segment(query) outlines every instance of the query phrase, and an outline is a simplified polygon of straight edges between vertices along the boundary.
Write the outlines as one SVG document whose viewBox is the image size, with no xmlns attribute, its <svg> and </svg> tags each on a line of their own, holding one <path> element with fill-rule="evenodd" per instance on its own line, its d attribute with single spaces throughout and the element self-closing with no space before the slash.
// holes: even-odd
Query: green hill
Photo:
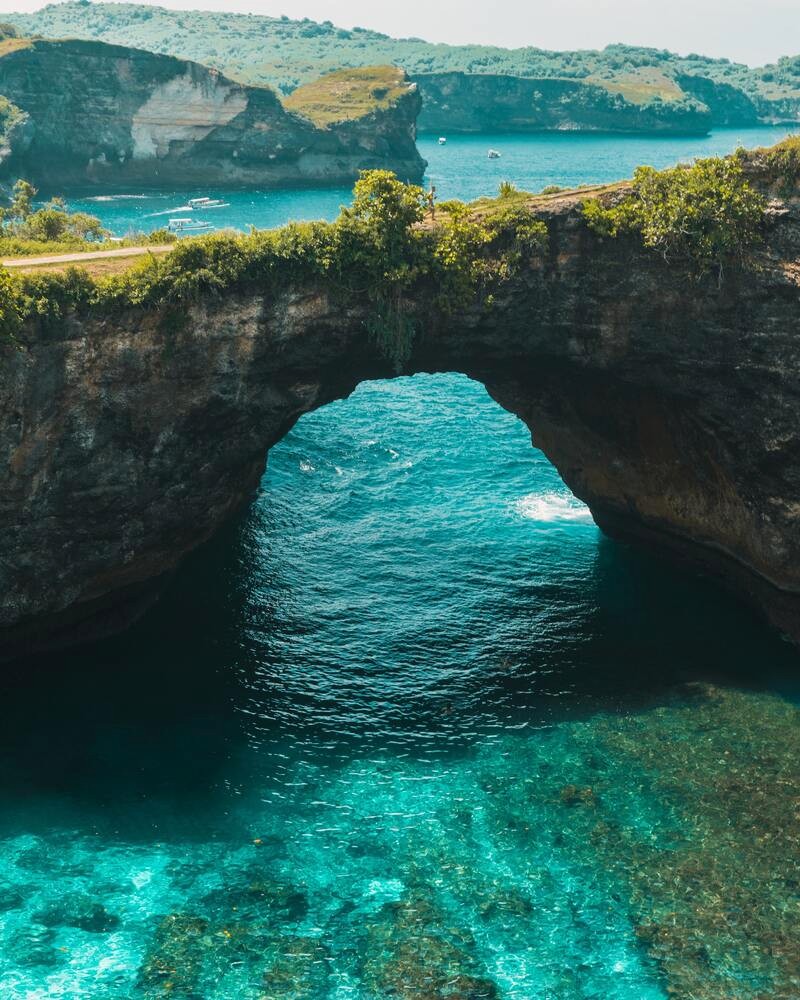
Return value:
<svg viewBox="0 0 800 1000">
<path fill-rule="evenodd" d="M 800 57 L 784 58 L 774 65 L 755 69 L 723 59 L 712 59 L 696 54 L 681 56 L 662 50 L 616 45 L 597 51 L 552 52 L 532 47 L 512 49 L 475 45 L 455 46 L 429 43 L 417 38 L 397 39 L 364 28 L 342 29 L 331 23 L 221 12 L 179 11 L 126 3 L 94 3 L 79 1 L 48 5 L 36 13 L 3 15 L 23 34 L 39 34 L 48 37 L 82 37 L 143 48 L 208 64 L 246 83 L 270 84 L 286 95 L 324 73 L 342 68 L 392 64 L 401 66 L 411 75 L 454 72 L 579 81 L 599 86 L 631 103 L 647 106 L 663 103 L 700 101 L 709 108 L 716 124 L 750 124 L 759 121 L 800 121 Z"/>
</svg>

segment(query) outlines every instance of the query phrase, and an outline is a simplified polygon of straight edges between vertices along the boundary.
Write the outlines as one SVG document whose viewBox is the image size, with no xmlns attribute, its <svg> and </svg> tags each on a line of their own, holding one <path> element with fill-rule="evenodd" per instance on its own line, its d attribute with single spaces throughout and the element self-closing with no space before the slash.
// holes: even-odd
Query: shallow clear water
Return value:
<svg viewBox="0 0 800 1000">
<path fill-rule="evenodd" d="M 159 605 L 134 629 L 113 641 L 3 671 L 0 740 L 0 997 L 233 1000 L 276 998 L 513 998 L 519 1000 L 664 1000 L 668 996 L 734 1000 L 797 997 L 800 761 L 800 684 L 796 652 L 715 586 L 604 538 L 531 441 L 526 428 L 463 376 L 421 376 L 362 385 L 351 398 L 304 417 L 276 449 L 253 505 L 183 567 Z M 468 197 L 471 166 L 452 145 L 451 167 Z M 601 167 L 595 139 L 563 147 Z M 616 141 L 621 174 L 636 157 L 625 139 Z"/>
</svg>

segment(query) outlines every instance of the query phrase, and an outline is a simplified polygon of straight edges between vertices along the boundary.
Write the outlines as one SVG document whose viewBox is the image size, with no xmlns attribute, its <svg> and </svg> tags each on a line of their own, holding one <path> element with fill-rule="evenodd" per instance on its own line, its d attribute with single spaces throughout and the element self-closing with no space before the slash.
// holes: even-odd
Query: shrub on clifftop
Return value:
<svg viewBox="0 0 800 1000">
<path fill-rule="evenodd" d="M 711 158 L 660 172 L 644 165 L 635 171 L 632 192 L 615 205 L 607 206 L 597 199 L 588 200 L 583 207 L 584 218 L 591 229 L 600 236 L 615 237 L 625 233 L 639 233 L 645 246 L 656 251 L 668 262 L 684 263 L 701 272 L 717 266 L 721 274 L 726 263 L 743 261 L 749 249 L 759 242 L 766 201 L 745 179 L 741 164 L 736 158 Z"/>
</svg>

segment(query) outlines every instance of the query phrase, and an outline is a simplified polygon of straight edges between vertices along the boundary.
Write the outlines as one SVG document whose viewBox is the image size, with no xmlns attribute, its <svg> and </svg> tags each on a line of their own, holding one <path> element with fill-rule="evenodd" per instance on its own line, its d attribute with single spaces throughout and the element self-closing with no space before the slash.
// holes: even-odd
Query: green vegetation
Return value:
<svg viewBox="0 0 800 1000">
<path fill-rule="evenodd" d="M 674 79 L 658 68 L 646 66 L 608 77 L 587 78 L 586 82 L 596 83 L 612 93 L 621 95 L 625 100 L 635 104 L 646 105 L 656 102 L 684 101 L 686 95 Z"/>
<path fill-rule="evenodd" d="M 0 209 L 0 254 L 7 256 L 64 252 L 96 248 L 96 243 L 105 239 L 107 234 L 98 219 L 85 213 L 69 213 L 63 201 L 57 198 L 53 199 L 38 210 L 34 210 L 33 201 L 37 193 L 33 186 L 23 179 L 15 184 L 10 205 Z"/>
<path fill-rule="evenodd" d="M 0 257 L 40 256 L 63 253 L 87 252 L 105 248 L 118 248 L 127 246 L 160 245 L 176 242 L 175 234 L 163 229 L 149 234 L 132 234 L 123 240 L 109 241 L 107 232 L 95 216 L 79 212 L 69 212 L 63 200 L 55 197 L 38 210 L 33 206 L 37 191 L 28 181 L 20 180 L 15 184 L 9 205 L 0 208 Z"/>
<path fill-rule="evenodd" d="M 408 85 L 403 71 L 393 66 L 377 66 L 342 70 L 328 74 L 317 80 L 299 87 L 284 102 L 288 110 L 304 115 L 321 128 L 345 120 L 357 119 L 377 110 L 383 110 L 392 106 L 408 92 Z"/>
<path fill-rule="evenodd" d="M 800 136 L 793 136 L 766 151 L 765 152 L 767 166 L 769 170 L 777 179 L 783 193 L 787 194 L 793 191 L 800 179 Z"/>
<path fill-rule="evenodd" d="M 378 63 L 401 66 L 410 74 L 455 71 L 504 74 L 540 78 L 575 80 L 598 84 L 639 104 L 678 101 L 686 92 L 681 79 L 696 76 L 731 86 L 750 98 L 764 117 L 795 116 L 800 102 L 800 57 L 784 58 L 774 65 L 759 69 L 695 54 L 682 57 L 664 50 L 618 45 L 596 50 L 553 52 L 531 47 L 513 49 L 476 45 L 436 45 L 417 38 L 396 39 L 363 28 L 343 29 L 331 23 L 223 12 L 181 11 L 128 3 L 100 4 L 69 2 L 49 5 L 34 14 L 5 14 L 22 34 L 39 34 L 49 38 L 81 37 L 140 47 L 209 64 L 245 82 L 270 84 L 285 94 L 329 71 Z"/>
<path fill-rule="evenodd" d="M 44 332 L 71 310 L 96 310 L 109 313 L 131 308 L 160 309 L 219 294 L 232 287 L 249 287 L 277 294 L 293 282 L 322 280 L 344 308 L 370 302 L 367 329 L 397 370 L 401 370 L 411 351 L 418 321 L 415 311 L 416 291 L 427 293 L 423 300 L 443 313 L 468 306 L 487 307 L 496 288 L 510 278 L 526 259 L 544 252 L 548 230 L 522 202 L 525 196 L 485 203 L 474 217 L 469 208 L 457 202 L 444 204 L 435 220 L 425 221 L 428 197 L 421 187 L 402 183 L 389 171 L 366 171 L 356 184 L 353 206 L 343 209 L 337 221 L 291 224 L 280 229 L 241 236 L 220 234 L 181 242 L 167 256 L 150 255 L 126 271 L 97 281 L 82 270 L 17 276 L 0 271 L 0 335 L 15 337 L 26 321 L 37 318 Z"/>
<path fill-rule="evenodd" d="M 21 110 L 4 97 L 0 95 L 0 145 L 7 141 L 10 133 L 14 127 L 24 120 L 25 116 Z"/>
<path fill-rule="evenodd" d="M 637 233 L 645 246 L 658 252 L 666 261 L 682 263 L 701 273 L 713 266 L 718 268 L 721 277 L 723 267 L 729 263 L 742 263 L 750 249 L 760 241 L 765 199 L 747 183 L 738 157 L 705 159 L 691 166 L 681 166 L 660 172 L 648 166 L 636 169 L 631 192 L 613 204 L 606 204 L 598 199 L 590 199 L 583 206 L 584 219 L 593 231 L 604 237 L 615 237 L 627 233 Z"/>
</svg>

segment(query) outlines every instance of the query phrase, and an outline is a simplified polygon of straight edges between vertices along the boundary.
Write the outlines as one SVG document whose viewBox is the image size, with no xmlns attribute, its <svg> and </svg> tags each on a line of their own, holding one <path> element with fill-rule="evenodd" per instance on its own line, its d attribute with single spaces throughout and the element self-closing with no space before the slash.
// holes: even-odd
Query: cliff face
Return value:
<svg viewBox="0 0 800 1000">
<path fill-rule="evenodd" d="M 527 132 L 559 130 L 564 131 L 641 132 L 704 134 L 711 129 L 711 114 L 708 108 L 693 100 L 665 101 L 643 105 L 634 103 L 598 85 L 567 80 L 533 79 L 510 76 L 453 72 L 416 75 L 415 79 L 422 95 L 422 109 L 418 123 L 421 131 L 442 133 L 520 131 Z"/>
<path fill-rule="evenodd" d="M 746 127 L 755 126 L 762 122 L 763 118 L 752 99 L 739 88 L 700 76 L 689 74 L 684 74 L 677 77 L 677 81 L 683 90 L 704 104 L 709 109 L 715 126 L 737 126 Z"/>
<path fill-rule="evenodd" d="M 420 99 L 413 86 L 403 81 L 397 100 L 358 119 L 321 129 L 302 116 L 288 112 L 271 89 L 244 86 L 198 64 L 128 48 L 84 41 L 48 42 L 34 40 L 0 56 L 0 91 L 28 116 L 26 142 L 16 145 L 0 167 L 5 176 L 24 176 L 39 186 L 61 190 L 99 185 L 105 189 L 129 187 L 286 185 L 351 183 L 361 169 L 380 167 L 393 170 L 405 179 L 420 181 L 425 165 L 415 146 L 415 121 Z"/>
<path fill-rule="evenodd" d="M 549 254 L 530 263 L 488 310 L 475 308 L 439 318 L 425 289 L 414 304 L 422 329 L 407 371 L 460 371 L 482 382 L 501 404 L 521 417 L 575 494 L 588 503 L 598 524 L 609 533 L 642 542 L 716 575 L 765 611 L 776 624 L 800 641 L 800 210 L 789 201 L 769 214 L 766 246 L 757 268 L 695 283 L 632 240 L 601 240 L 588 230 L 580 216 L 581 193 L 532 201 L 550 231 Z M 133 310 L 115 319 L 71 316 L 46 335 L 34 328 L 0 354 L 0 502 L 0 647 L 8 655 L 119 629 L 145 606 L 185 554 L 211 536 L 232 512 L 248 501 L 263 472 L 266 454 L 302 414 L 350 393 L 360 381 L 393 374 L 365 329 L 368 303 L 342 307 L 329 287 L 288 283 L 277 296 L 252 286 L 196 303 L 175 323 L 173 315 Z"/>
</svg>

